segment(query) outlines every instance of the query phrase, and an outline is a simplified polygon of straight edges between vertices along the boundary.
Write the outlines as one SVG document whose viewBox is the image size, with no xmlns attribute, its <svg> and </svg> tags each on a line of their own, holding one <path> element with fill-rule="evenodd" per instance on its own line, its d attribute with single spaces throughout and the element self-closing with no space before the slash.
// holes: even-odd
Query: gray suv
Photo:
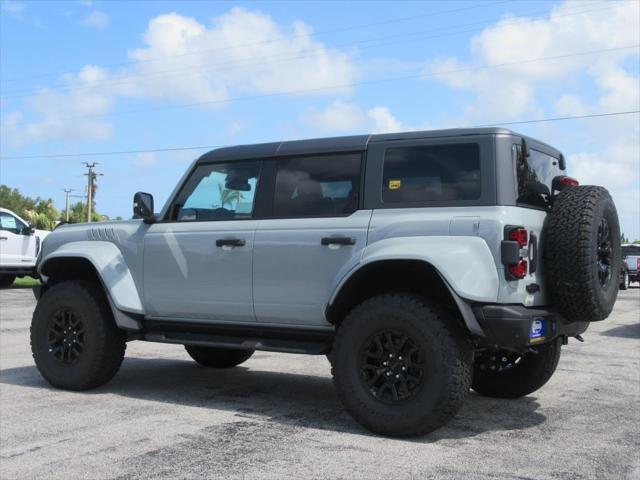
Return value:
<svg viewBox="0 0 640 480">
<path fill-rule="evenodd" d="M 51 386 L 80 391 L 100 386 L 114 377 L 123 359 L 128 340 L 183 344 L 191 358 L 205 367 L 230 368 L 248 360 L 255 350 L 327 355 L 340 398 L 353 418 L 373 432 L 394 436 L 419 436 L 442 426 L 458 411 L 470 389 L 487 396 L 517 398 L 537 390 L 549 380 L 570 337 L 581 339 L 590 322 L 607 318 L 616 299 L 621 261 L 617 212 L 608 192 L 600 187 L 582 186 L 566 175 L 564 155 L 548 145 L 501 128 L 430 131 L 281 142 L 216 149 L 195 160 L 159 214 L 154 212 L 152 195 L 139 192 L 134 197 L 134 218 L 130 221 L 61 226 L 45 239 L 37 266 L 42 279 L 31 330 L 32 351 L 37 367 Z"/>
</svg>

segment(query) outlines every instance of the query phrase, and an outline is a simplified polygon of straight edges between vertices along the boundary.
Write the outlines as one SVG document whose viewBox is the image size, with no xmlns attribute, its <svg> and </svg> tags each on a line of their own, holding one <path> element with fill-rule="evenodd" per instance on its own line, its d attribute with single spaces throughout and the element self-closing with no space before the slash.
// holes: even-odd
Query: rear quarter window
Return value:
<svg viewBox="0 0 640 480">
<path fill-rule="evenodd" d="M 520 145 L 513 145 L 512 150 L 516 170 L 518 186 L 518 192 L 517 203 L 544 208 L 548 208 L 550 204 L 550 200 L 553 177 L 563 174 L 558 165 L 560 161 L 554 157 L 534 149 L 529 149 L 529 156 L 525 158 L 522 154 L 522 149 Z"/>
<path fill-rule="evenodd" d="M 387 149 L 384 156 L 383 173 L 382 197 L 383 203 L 392 203 L 478 200 L 481 195 L 480 150 L 478 145 L 474 143 L 440 145 L 397 147 Z"/>
</svg>

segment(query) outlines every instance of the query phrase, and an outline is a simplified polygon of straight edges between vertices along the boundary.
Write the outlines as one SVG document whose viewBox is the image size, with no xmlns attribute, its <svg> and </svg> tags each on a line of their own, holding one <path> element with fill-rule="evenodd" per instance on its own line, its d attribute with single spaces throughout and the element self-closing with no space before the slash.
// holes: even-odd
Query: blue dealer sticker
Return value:
<svg viewBox="0 0 640 480">
<path fill-rule="evenodd" d="M 534 342 L 544 339 L 545 335 L 545 323 L 543 318 L 535 318 L 532 322 L 529 337 L 530 341 Z"/>
</svg>

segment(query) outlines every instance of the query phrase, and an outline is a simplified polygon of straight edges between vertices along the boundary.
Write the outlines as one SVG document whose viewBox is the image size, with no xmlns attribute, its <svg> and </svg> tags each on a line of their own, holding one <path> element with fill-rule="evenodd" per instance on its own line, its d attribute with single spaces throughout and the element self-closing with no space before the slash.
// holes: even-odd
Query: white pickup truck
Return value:
<svg viewBox="0 0 640 480">
<path fill-rule="evenodd" d="M 29 276 L 37 277 L 36 266 L 36 261 L 43 240 L 50 232 L 43 230 L 36 230 L 34 226 L 11 211 L 0 207 L 0 287 L 9 287 L 17 277 Z"/>
</svg>

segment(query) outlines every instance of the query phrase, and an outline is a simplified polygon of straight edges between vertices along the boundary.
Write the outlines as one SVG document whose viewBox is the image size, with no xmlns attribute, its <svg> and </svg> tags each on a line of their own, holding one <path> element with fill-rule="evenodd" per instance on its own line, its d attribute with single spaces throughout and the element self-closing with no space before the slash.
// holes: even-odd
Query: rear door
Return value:
<svg viewBox="0 0 640 480">
<path fill-rule="evenodd" d="M 319 156 L 293 156 L 268 162 L 273 173 L 274 194 L 271 218 L 261 221 L 256 232 L 254 251 L 254 307 L 258 321 L 273 324 L 294 324 L 312 326 L 328 325 L 325 319 L 324 310 L 329 292 L 343 268 L 359 259 L 365 246 L 371 211 L 359 210 L 361 199 L 362 153 L 338 153 Z"/>
<path fill-rule="evenodd" d="M 198 165 L 182 187 L 171 207 L 166 220 L 152 225 L 145 235 L 144 250 L 144 299 L 147 312 L 154 317 L 178 319 L 182 318 L 218 321 L 255 321 L 252 296 L 252 261 L 255 229 L 256 193 L 259 187 L 262 165 L 262 161 L 234 161 Z"/>
</svg>

